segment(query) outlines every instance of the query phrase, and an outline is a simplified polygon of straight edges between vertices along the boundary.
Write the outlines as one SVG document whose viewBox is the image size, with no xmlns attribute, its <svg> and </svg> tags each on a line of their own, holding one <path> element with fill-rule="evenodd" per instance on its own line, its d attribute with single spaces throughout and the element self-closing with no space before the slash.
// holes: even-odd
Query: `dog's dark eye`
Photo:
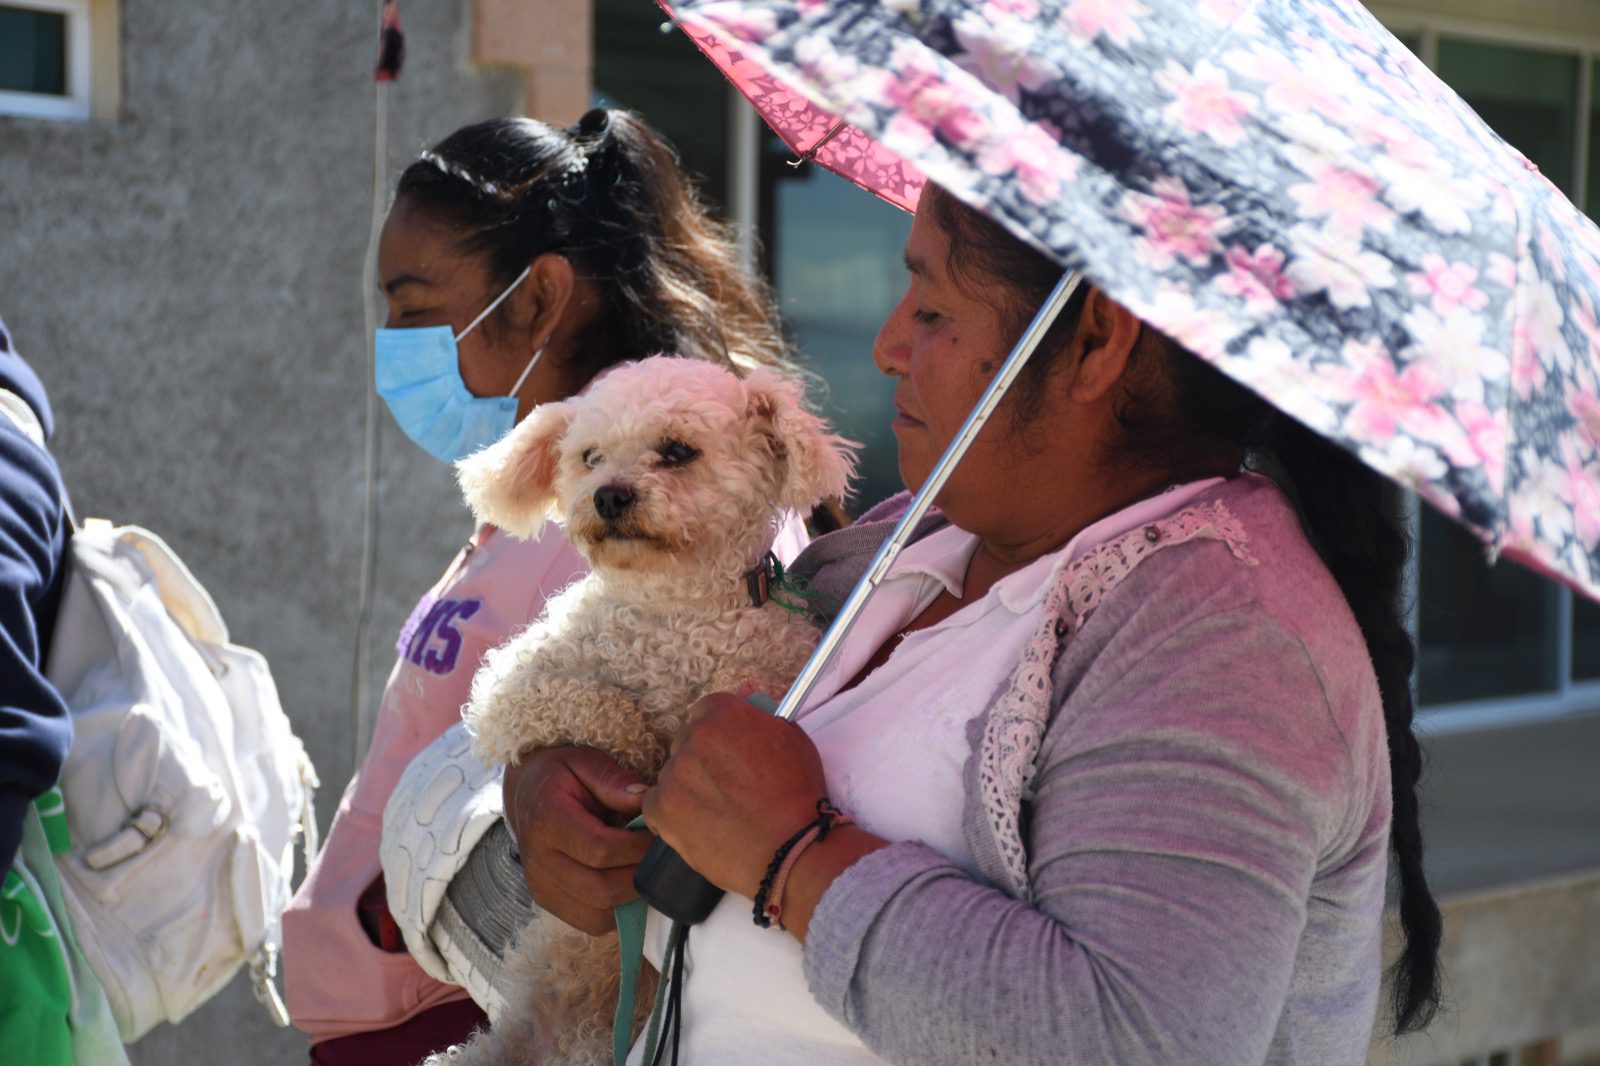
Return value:
<svg viewBox="0 0 1600 1066">
<path fill-rule="evenodd" d="M 581 460 L 588 469 L 593 469 L 597 467 L 604 461 L 604 457 L 593 448 L 589 448 L 584 450 L 581 456 Z"/>
<path fill-rule="evenodd" d="M 657 451 L 660 456 L 660 466 L 667 467 L 681 467 L 691 462 L 700 455 L 698 450 L 680 441 L 669 440 L 658 446 Z"/>
</svg>

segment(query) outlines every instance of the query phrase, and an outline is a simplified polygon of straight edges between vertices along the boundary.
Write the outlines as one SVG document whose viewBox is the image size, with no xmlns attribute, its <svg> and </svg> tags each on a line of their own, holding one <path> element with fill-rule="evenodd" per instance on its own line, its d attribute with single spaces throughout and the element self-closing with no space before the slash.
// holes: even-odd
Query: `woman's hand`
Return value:
<svg viewBox="0 0 1600 1066">
<path fill-rule="evenodd" d="M 536 905 L 576 928 L 597 936 L 615 927 L 612 907 L 637 897 L 632 881 L 633 871 L 652 842 L 647 833 L 619 828 L 640 811 L 645 784 L 605 753 L 588 747 L 565 746 L 536 750 L 505 771 L 503 787 L 505 818 L 517 841 L 525 877 Z"/>
<path fill-rule="evenodd" d="M 699 700 L 691 713 L 691 720 L 674 741 L 673 753 L 660 774 L 657 787 L 645 794 L 644 811 L 649 826 L 698 872 L 722 888 L 753 898 L 777 847 L 816 816 L 816 801 L 826 793 L 824 770 L 813 742 L 798 726 L 757 709 L 739 695 L 718 692 Z"/>
</svg>

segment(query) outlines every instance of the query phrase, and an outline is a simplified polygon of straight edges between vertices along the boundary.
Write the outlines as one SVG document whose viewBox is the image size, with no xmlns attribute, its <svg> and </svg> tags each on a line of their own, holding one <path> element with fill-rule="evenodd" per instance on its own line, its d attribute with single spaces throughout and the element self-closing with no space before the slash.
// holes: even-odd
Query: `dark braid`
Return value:
<svg viewBox="0 0 1600 1066">
<path fill-rule="evenodd" d="M 1402 617 L 1401 594 L 1410 542 L 1401 527 L 1400 490 L 1352 455 L 1308 430 L 1147 324 L 1133 353 L 1130 376 L 1141 386 L 1115 412 L 1124 432 L 1118 458 L 1167 471 L 1175 481 L 1238 470 L 1242 463 L 1277 460 L 1311 541 L 1345 596 L 1369 649 L 1382 701 L 1388 738 L 1392 796 L 1391 842 L 1405 948 L 1391 971 L 1396 1034 L 1424 1029 L 1439 1008 L 1442 917 L 1425 879 L 1417 790 L 1424 759 L 1414 733 L 1411 679 L 1417 653 Z M 931 184 L 919 204 L 951 240 L 950 267 L 956 278 L 1003 279 L 1018 296 L 1004 321 L 1018 333 L 1062 275 L 1060 266 Z M 1024 391 L 1013 410 L 1024 417 L 1040 408 L 1048 385 L 1053 367 L 1070 357 L 1080 301 L 1075 297 L 1013 388 Z"/>
<path fill-rule="evenodd" d="M 1316 487 L 1299 495 L 1300 510 L 1318 549 L 1345 596 L 1367 642 L 1384 707 L 1392 784 L 1391 848 L 1397 877 L 1400 922 L 1405 934 L 1405 948 L 1391 970 L 1395 1032 L 1404 1033 L 1425 1028 L 1438 1010 L 1440 995 L 1438 956 L 1442 935 L 1442 917 L 1426 881 L 1416 785 L 1423 770 L 1422 752 L 1412 728 L 1414 709 L 1411 682 L 1416 657 L 1415 646 L 1400 614 L 1401 589 L 1410 541 L 1401 531 L 1402 499 L 1400 489 L 1347 453 L 1293 420 L 1280 415 L 1270 445 L 1296 485 Z M 1179 351 L 1174 357 L 1202 367 L 1200 360 Z"/>
</svg>

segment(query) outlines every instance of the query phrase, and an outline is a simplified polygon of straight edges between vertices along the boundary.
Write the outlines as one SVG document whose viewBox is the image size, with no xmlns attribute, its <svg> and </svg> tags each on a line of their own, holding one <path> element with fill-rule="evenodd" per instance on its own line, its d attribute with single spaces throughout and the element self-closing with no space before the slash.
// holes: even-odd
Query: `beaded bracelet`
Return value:
<svg viewBox="0 0 1600 1066">
<path fill-rule="evenodd" d="M 754 924 L 762 928 L 769 928 L 776 922 L 781 929 L 782 892 L 789 875 L 799 856 L 810 844 L 824 839 L 830 829 L 836 826 L 853 824 L 852 818 L 832 805 L 825 795 L 817 801 L 818 817 L 795 833 L 776 850 L 754 898 L 753 915 Z"/>
</svg>

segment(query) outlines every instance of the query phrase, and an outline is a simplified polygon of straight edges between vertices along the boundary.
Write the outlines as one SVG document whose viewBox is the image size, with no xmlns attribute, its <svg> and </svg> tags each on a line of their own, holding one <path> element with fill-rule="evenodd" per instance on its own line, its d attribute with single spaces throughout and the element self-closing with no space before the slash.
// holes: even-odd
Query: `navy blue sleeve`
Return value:
<svg viewBox="0 0 1600 1066">
<path fill-rule="evenodd" d="M 44 676 L 42 642 L 54 613 L 53 597 L 58 593 L 67 529 L 62 511 L 60 475 L 51 457 L 30 441 L 6 418 L 0 415 L 0 875 L 9 870 L 20 840 L 23 815 L 32 799 L 56 783 L 71 742 L 71 724 L 64 701 Z"/>
</svg>

